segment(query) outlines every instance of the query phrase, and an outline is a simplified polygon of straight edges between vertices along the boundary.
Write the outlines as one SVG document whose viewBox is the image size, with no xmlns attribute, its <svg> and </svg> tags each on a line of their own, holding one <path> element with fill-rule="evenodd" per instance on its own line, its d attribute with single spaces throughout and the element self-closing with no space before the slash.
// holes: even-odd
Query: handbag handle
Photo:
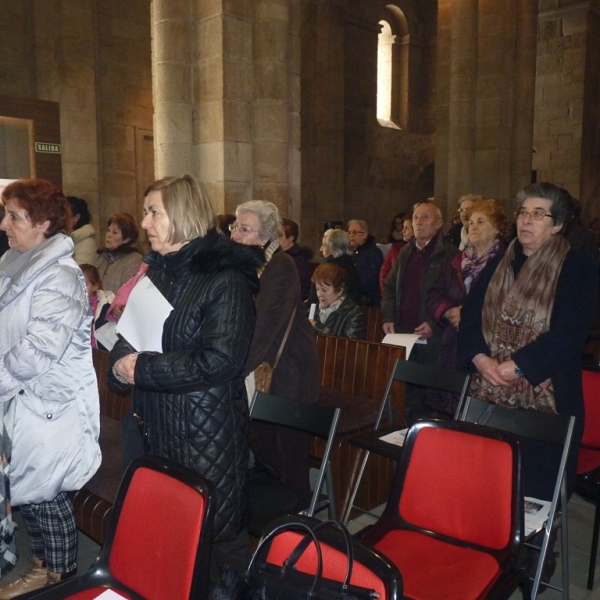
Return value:
<svg viewBox="0 0 600 600">
<path fill-rule="evenodd" d="M 342 594 L 345 595 L 348 593 L 348 589 L 353 569 L 354 558 L 353 554 L 354 548 L 347 528 L 339 522 L 332 520 L 328 520 L 318 523 L 311 531 L 313 534 L 312 538 L 314 539 L 318 531 L 329 527 L 333 527 L 342 533 L 346 547 L 346 554 L 348 558 L 346 574 L 342 586 Z M 299 542 L 286 561 L 290 567 L 294 567 L 301 556 L 308 547 L 312 540 L 311 536 L 305 535 L 305 537 Z M 319 544 L 316 544 L 320 551 Z"/>
<path fill-rule="evenodd" d="M 307 545 L 310 541 L 314 541 L 317 555 L 317 568 L 313 582 L 308 594 L 308 598 L 312 597 L 319 587 L 322 576 L 322 554 L 319 542 L 313 530 L 306 524 L 299 522 L 292 522 L 283 524 L 275 528 L 261 540 L 251 559 L 246 572 L 248 575 L 252 570 L 260 552 L 265 546 L 269 542 L 277 535 L 282 532 L 296 529 L 300 529 L 306 532 L 305 536 L 300 543 L 304 542 L 304 540 L 308 540 Z M 290 556 L 284 562 L 281 571 L 283 577 L 289 568 L 293 568 L 295 564 L 289 564 Z M 292 553 L 294 553 L 297 546 Z"/>
</svg>

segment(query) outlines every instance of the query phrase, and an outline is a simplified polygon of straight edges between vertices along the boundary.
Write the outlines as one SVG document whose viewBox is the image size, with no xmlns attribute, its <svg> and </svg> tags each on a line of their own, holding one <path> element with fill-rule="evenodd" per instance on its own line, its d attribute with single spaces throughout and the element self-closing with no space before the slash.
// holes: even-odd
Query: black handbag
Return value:
<svg viewBox="0 0 600 600">
<path fill-rule="evenodd" d="M 245 573 L 241 574 L 231 567 L 226 567 L 221 583 L 213 592 L 212 600 L 373 600 L 380 596 L 374 590 L 350 585 L 354 560 L 352 539 L 346 528 L 336 521 L 323 521 L 313 527 L 301 522 L 288 522 L 275 528 L 262 539 L 253 556 Z M 323 566 L 323 553 L 317 534 L 326 527 L 332 527 L 340 531 L 345 542 L 346 552 L 348 560 L 345 576 L 343 582 L 327 579 L 322 576 Z M 264 561 L 264 555 L 272 539 L 286 531 L 304 533 L 304 537 L 297 543 L 281 567 Z M 296 563 L 311 544 L 315 546 L 317 558 L 317 567 L 314 575 L 296 570 Z"/>
</svg>

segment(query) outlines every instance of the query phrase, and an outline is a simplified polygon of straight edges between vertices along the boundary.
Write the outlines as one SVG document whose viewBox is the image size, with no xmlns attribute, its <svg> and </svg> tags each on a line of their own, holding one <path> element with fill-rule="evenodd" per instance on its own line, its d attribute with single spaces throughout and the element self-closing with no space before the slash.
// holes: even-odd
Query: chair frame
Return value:
<svg viewBox="0 0 600 600">
<path fill-rule="evenodd" d="M 467 396 L 457 409 L 457 419 L 489 427 L 514 434 L 521 437 L 558 445 L 564 447 L 559 465 L 548 518 L 543 528 L 544 535 L 530 597 L 535 600 L 540 585 L 562 592 L 564 600 L 569 599 L 568 539 L 566 466 L 573 435 L 576 418 L 573 416 L 542 412 L 533 410 L 511 409 Z M 548 547 L 550 535 L 556 520 L 560 516 L 561 522 L 562 588 L 541 581 L 542 570 Z M 526 541 L 525 546 L 538 549 Z M 559 498 L 561 503 L 561 511 L 557 510 Z M 514 411 L 519 411 L 518 417 Z"/>
<path fill-rule="evenodd" d="M 128 595 L 134 600 L 144 600 L 140 595 L 115 578 L 110 569 L 110 561 L 113 545 L 118 528 L 120 516 L 134 475 L 141 467 L 168 475 L 194 489 L 204 497 L 204 514 L 200 536 L 198 542 L 193 577 L 190 587 L 189 599 L 204 597 L 208 594 L 208 580 L 210 553 L 209 547 L 212 534 L 212 523 L 214 515 L 213 486 L 205 478 L 188 468 L 168 460 L 156 457 L 144 456 L 136 459 L 129 465 L 122 479 L 115 501 L 104 543 L 101 548 L 99 555 L 92 567 L 80 576 L 21 596 L 24 599 L 35 598 L 41 600 L 61 600 L 88 589 L 105 587 Z"/>
<path fill-rule="evenodd" d="M 331 519 L 337 518 L 333 488 L 333 479 L 330 459 L 342 409 L 328 406 L 302 404 L 286 399 L 255 390 L 250 407 L 250 419 L 294 429 L 325 439 L 326 443 L 314 491 L 311 496 L 310 505 L 305 509 L 301 510 L 299 514 L 310 517 L 314 516 L 316 510 L 328 506 Z M 325 481 L 327 481 L 328 500 L 321 502 L 320 497 Z M 253 533 L 252 523 L 248 529 Z"/>
<path fill-rule="evenodd" d="M 388 423 L 393 423 L 393 417 L 390 396 L 394 382 L 399 381 L 411 385 L 416 385 L 437 390 L 459 394 L 459 408 L 463 403 L 469 388 L 471 376 L 446 368 L 421 364 L 407 360 L 397 359 L 390 375 L 372 432 L 348 439 L 349 443 L 366 450 L 352 491 L 347 509 L 342 522 L 346 525 L 350 518 L 352 509 L 356 508 L 364 514 L 376 516 L 368 510 L 362 509 L 354 504 L 366 467 L 371 452 L 398 460 L 402 452 L 402 447 L 389 444 L 380 440 L 381 435 L 386 433 L 379 428 L 387 408 L 388 415 Z M 388 431 L 396 431 L 396 427 Z"/>
<path fill-rule="evenodd" d="M 364 534 L 364 541 L 377 547 L 377 543 L 388 531 L 397 530 L 412 531 L 443 542 L 489 554 L 501 565 L 505 576 L 501 576 L 492 582 L 481 598 L 492 599 L 507 599 L 526 579 L 526 574 L 520 565 L 520 557 L 523 544 L 524 520 L 523 497 L 521 489 L 521 469 L 520 446 L 517 437 L 508 432 L 501 431 L 479 425 L 452 420 L 420 420 L 409 429 L 399 463 L 395 482 L 384 512 L 378 522 Z M 427 428 L 435 428 L 460 432 L 503 442 L 510 446 L 512 453 L 512 505 L 510 531 L 510 540 L 503 549 L 495 549 L 456 539 L 428 529 L 424 529 L 403 519 L 398 509 L 403 491 L 406 476 L 416 441 L 420 432 Z M 523 590 L 525 600 L 529 600 L 527 584 Z"/>
</svg>

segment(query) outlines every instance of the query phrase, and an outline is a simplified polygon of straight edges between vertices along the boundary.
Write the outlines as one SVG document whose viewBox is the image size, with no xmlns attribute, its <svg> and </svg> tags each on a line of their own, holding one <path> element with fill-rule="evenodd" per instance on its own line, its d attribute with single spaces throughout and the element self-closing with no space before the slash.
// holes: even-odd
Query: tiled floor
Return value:
<svg viewBox="0 0 600 600">
<path fill-rule="evenodd" d="M 575 494 L 569 504 L 570 596 L 571 600 L 600 600 L 600 568 L 597 569 L 597 581 L 594 591 L 586 590 L 587 573 L 591 540 L 591 531 L 594 513 L 593 506 Z M 19 577 L 29 569 L 29 556 L 26 539 L 19 513 L 15 510 L 15 519 L 19 527 L 17 535 L 17 539 L 20 555 L 19 563 L 2 579 L 2 584 L 8 583 Z M 100 547 L 84 534 L 79 533 L 79 548 L 78 559 L 80 572 L 84 571 L 93 563 Z M 369 517 L 362 517 L 351 523 L 350 531 L 355 531 L 365 526 L 368 522 Z M 563 595 L 553 590 L 548 590 L 540 597 L 544 600 L 560 600 Z M 510 600 L 520 600 L 521 596 L 520 592 L 516 592 Z M 552 581 L 560 583 L 559 568 Z"/>
</svg>

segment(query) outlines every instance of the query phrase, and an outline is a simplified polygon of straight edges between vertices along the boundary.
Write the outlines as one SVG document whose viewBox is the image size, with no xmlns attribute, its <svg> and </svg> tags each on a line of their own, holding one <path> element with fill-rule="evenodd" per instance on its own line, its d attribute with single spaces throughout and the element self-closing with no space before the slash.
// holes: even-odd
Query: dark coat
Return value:
<svg viewBox="0 0 600 600">
<path fill-rule="evenodd" d="M 405 269 L 411 254 L 415 248 L 416 239 L 414 238 L 401 249 L 397 259 L 384 283 L 384 289 L 382 301 L 382 323 L 393 322 L 398 331 L 399 314 L 398 313 L 404 280 Z M 432 319 L 427 311 L 426 303 L 428 291 L 436 283 L 442 264 L 460 252 L 439 234 L 435 242 L 429 242 L 437 244 L 426 266 L 421 291 L 420 320 L 428 323 L 439 342 L 442 331 L 442 327 Z M 406 282 L 409 286 L 411 282 Z"/>
<path fill-rule="evenodd" d="M 426 300 L 427 310 L 431 318 L 443 329 L 441 339 L 437 364 L 450 369 L 459 369 L 457 351 L 457 328 L 451 325 L 444 315 L 447 310 L 454 307 L 462 306 L 466 298 L 466 292 L 461 267 L 462 253 L 458 254 L 448 258 L 442 266 L 437 281 L 429 289 Z M 433 410 L 451 415 L 455 412 L 458 399 L 457 395 L 441 392 L 435 393 L 430 389 L 427 399 L 428 404 Z"/>
<path fill-rule="evenodd" d="M 348 275 L 349 281 L 349 286 L 346 293 L 357 305 L 361 305 L 361 293 L 362 283 L 358 272 L 354 264 L 352 255 L 344 254 L 334 258 L 333 254 L 325 258 L 323 262 L 330 262 L 338 265 L 345 269 Z M 309 304 L 318 304 L 318 300 L 314 283 L 312 282 L 309 295 Z"/>
<path fill-rule="evenodd" d="M 294 243 L 292 247 L 285 251 L 294 261 L 297 269 L 300 282 L 301 295 L 303 300 L 307 300 L 311 284 L 311 280 L 313 269 L 311 264 L 314 254 L 313 250 L 307 246 L 301 246 L 297 243 Z"/>
<path fill-rule="evenodd" d="M 317 401 L 320 387 L 319 360 L 314 331 L 307 317 L 306 308 L 300 296 L 299 282 L 293 260 L 283 250 L 277 249 L 271 258 L 260 277 L 260 290 L 256 298 L 256 324 L 244 373 L 249 374 L 264 360 L 273 366 L 294 308 L 296 312 L 290 332 L 279 362 L 272 374 L 271 393 L 300 403 L 311 404 Z M 281 481 L 294 487 L 305 488 L 308 484 L 308 439 L 286 429 L 275 433 L 252 435 L 253 448 L 262 459 L 272 465 L 281 474 Z M 260 428 L 252 426 L 255 432 Z"/>
<path fill-rule="evenodd" d="M 357 339 L 366 339 L 366 322 L 365 315 L 362 308 L 357 305 L 351 298 L 346 297 L 337 310 L 330 314 L 325 323 L 321 323 L 319 319 L 319 307 L 317 306 L 315 317 L 317 323 L 313 326 L 316 332 L 322 334 Z"/>
<path fill-rule="evenodd" d="M 537 385 L 552 377 L 557 413 L 577 416 L 573 446 L 568 467 L 569 479 L 573 481 L 576 467 L 578 450 L 583 429 L 584 410 L 582 386 L 582 354 L 588 332 L 595 318 L 598 286 L 598 264 L 588 252 L 571 249 L 565 258 L 558 280 L 549 330 L 513 354 L 512 358 L 532 385 Z M 479 353 L 491 355 L 482 331 L 482 309 L 489 283 L 502 258 L 499 254 L 490 260 L 472 287 L 462 308 L 458 337 L 460 365 L 472 372 L 476 371 L 471 359 Z M 540 449 L 531 460 L 524 460 L 524 477 L 525 493 L 542 499 L 552 484 L 547 475 L 550 470 L 543 467 L 546 460 L 557 460 L 552 451 Z M 516 275 L 526 260 L 518 240 L 512 265 Z"/>
<path fill-rule="evenodd" d="M 194 240 L 178 251 L 164 256 L 154 252 L 144 259 L 149 263 L 147 275 L 174 308 L 164 325 L 162 340 L 163 353 L 140 353 L 137 359 L 132 400 L 134 409 L 143 417 L 146 449 L 149 454 L 164 457 L 192 468 L 206 477 L 216 488 L 216 510 L 213 531 L 213 541 L 221 542 L 235 539 L 246 525 L 248 510 L 247 472 L 248 468 L 248 405 L 243 376 L 243 369 L 255 322 L 253 294 L 257 289 L 256 269 L 265 259 L 256 248 L 236 245 L 212 229 L 205 237 Z M 111 352 L 111 365 L 133 349 L 121 338 Z M 119 385 L 111 374 L 111 385 Z"/>
<path fill-rule="evenodd" d="M 381 304 L 381 294 L 379 286 L 379 273 L 384 260 L 383 254 L 376 244 L 374 236 L 369 235 L 364 244 L 356 247 L 354 257 L 354 264 L 358 272 L 361 279 L 362 285 L 361 296 L 362 294 L 362 304 L 379 307 Z"/>
</svg>

